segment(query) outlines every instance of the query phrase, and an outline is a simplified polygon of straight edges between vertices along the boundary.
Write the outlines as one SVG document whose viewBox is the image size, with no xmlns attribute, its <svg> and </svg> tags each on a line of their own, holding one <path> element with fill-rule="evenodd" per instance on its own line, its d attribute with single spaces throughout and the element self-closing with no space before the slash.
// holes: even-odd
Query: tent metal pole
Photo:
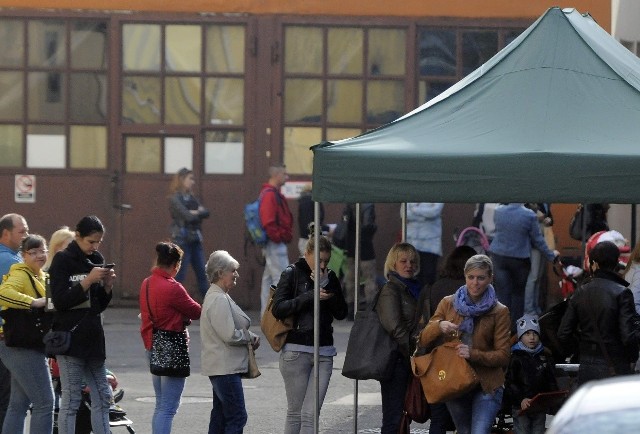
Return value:
<svg viewBox="0 0 640 434">
<path fill-rule="evenodd" d="M 407 219 L 407 214 L 408 202 L 407 204 L 406 202 L 401 204 L 402 211 L 401 214 L 401 227 L 402 233 L 401 231 L 402 241 L 406 243 L 407 235 L 407 225 L 406 227 Z"/>
<path fill-rule="evenodd" d="M 359 303 L 358 297 L 360 286 L 360 275 L 359 270 L 360 266 L 361 244 L 361 216 L 360 212 L 361 208 L 361 203 L 355 203 L 355 223 L 356 223 L 354 264 L 354 279 L 355 283 L 354 298 L 354 316 L 357 314 Z M 358 381 L 357 378 L 354 382 L 354 434 L 357 434 L 358 430 L 358 422 L 357 418 L 358 412 Z"/>
<path fill-rule="evenodd" d="M 636 242 L 637 222 L 636 224 L 637 214 L 637 209 L 636 204 L 631 204 L 631 236 L 630 234 L 631 240 L 631 248 L 635 247 Z"/>
<path fill-rule="evenodd" d="M 320 202 L 314 202 L 314 276 L 316 276 L 314 280 L 314 358 L 314 367 L 313 371 L 314 385 L 314 434 L 319 434 L 319 428 L 320 403 L 319 394 L 319 354 L 320 332 L 319 322 L 320 314 L 319 280 L 317 277 L 321 275 L 319 266 L 320 252 L 319 253 L 320 245 L 319 241 L 322 229 L 320 223 Z"/>
</svg>

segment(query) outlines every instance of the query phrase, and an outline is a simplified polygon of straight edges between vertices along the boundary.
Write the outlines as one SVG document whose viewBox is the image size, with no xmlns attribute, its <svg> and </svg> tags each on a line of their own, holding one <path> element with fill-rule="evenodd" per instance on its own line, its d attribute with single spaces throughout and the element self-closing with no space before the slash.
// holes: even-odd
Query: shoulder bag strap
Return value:
<svg viewBox="0 0 640 434">
<path fill-rule="evenodd" d="M 44 296 L 39 294 L 41 293 L 39 293 L 33 277 L 27 270 L 22 270 L 26 273 L 30 280 L 33 288 L 36 294 L 39 296 L 43 297 Z"/>
<path fill-rule="evenodd" d="M 155 327 L 153 324 L 153 318 L 149 300 L 149 278 L 147 278 L 146 281 L 146 299 L 148 310 L 149 317 L 153 327 Z"/>
</svg>

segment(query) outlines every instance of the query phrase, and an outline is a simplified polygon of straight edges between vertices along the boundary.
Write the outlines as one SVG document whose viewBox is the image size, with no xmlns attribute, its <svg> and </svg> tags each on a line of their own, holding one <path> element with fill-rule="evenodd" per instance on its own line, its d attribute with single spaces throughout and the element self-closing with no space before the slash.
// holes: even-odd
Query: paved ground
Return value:
<svg viewBox="0 0 640 434">
<path fill-rule="evenodd" d="M 139 322 L 136 308 L 109 308 L 105 313 L 105 328 L 107 341 L 108 367 L 115 372 L 126 394 L 120 405 L 127 411 L 137 433 L 149 434 L 154 402 L 153 390 L 144 357 L 143 349 L 138 330 Z M 283 432 L 286 403 L 283 383 L 278 367 L 278 354 L 272 350 L 264 339 L 263 344 L 257 351 L 257 360 L 263 375 L 256 379 L 243 381 L 249 419 L 244 432 L 251 434 L 275 434 Z M 325 433 L 354 433 L 354 410 L 353 399 L 355 382 L 342 376 L 341 371 L 351 323 L 346 321 L 337 321 L 334 328 L 334 333 L 338 354 L 334 361 L 334 371 L 320 418 L 320 432 Z M 209 380 L 200 374 L 200 350 L 199 325 L 197 321 L 189 328 L 192 340 L 192 374 L 187 381 L 180 409 L 174 420 L 174 433 L 206 433 L 211 405 L 211 393 Z M 358 433 L 379 433 L 381 414 L 379 383 L 375 381 L 360 381 L 358 385 Z M 249 312 L 253 319 L 252 331 L 261 334 L 256 312 Z M 411 433 L 426 433 L 428 424 L 414 425 Z M 114 428 L 113 433 L 126 432 L 125 428 Z"/>
</svg>

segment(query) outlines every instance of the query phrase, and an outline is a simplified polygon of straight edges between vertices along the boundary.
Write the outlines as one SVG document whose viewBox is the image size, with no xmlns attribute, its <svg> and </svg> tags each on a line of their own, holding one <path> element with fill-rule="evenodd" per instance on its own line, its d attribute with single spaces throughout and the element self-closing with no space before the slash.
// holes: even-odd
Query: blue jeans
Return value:
<svg viewBox="0 0 640 434">
<path fill-rule="evenodd" d="M 230 375 L 210 376 L 209 379 L 212 385 L 213 395 L 213 406 L 210 415 L 208 434 L 237 434 L 242 433 L 247 421 L 247 415 L 245 404 L 244 396 L 240 374 L 228 374 Z"/>
<path fill-rule="evenodd" d="M 545 432 L 546 415 L 544 412 L 532 414 L 517 415 L 520 410 L 520 407 L 514 407 L 512 412 L 513 418 L 513 422 L 514 434 L 544 434 Z"/>
<path fill-rule="evenodd" d="M 530 260 L 527 258 L 516 258 L 493 254 L 491 256 L 494 267 L 494 286 L 499 301 L 507 306 L 509 310 L 511 318 L 512 331 L 515 331 L 515 321 L 524 315 L 524 300 L 526 284 L 530 268 Z"/>
<path fill-rule="evenodd" d="M 495 423 L 496 416 L 501 407 L 504 388 L 500 387 L 488 394 L 484 393 L 481 387 L 478 387 L 462 397 L 447 402 L 446 405 L 450 412 L 457 430 L 457 434 L 490 434 L 492 425 Z"/>
<path fill-rule="evenodd" d="M 381 387 L 382 409 L 382 421 L 381 434 L 398 434 L 400 422 L 404 411 L 404 402 L 409 379 L 411 374 L 409 362 L 401 353 L 397 352 L 395 363 L 392 376 L 388 379 L 380 382 Z"/>
<path fill-rule="evenodd" d="M 539 298 L 541 283 L 544 276 L 546 263 L 542 253 L 538 249 L 532 248 L 530 257 L 531 265 L 525 288 L 524 314 L 540 315 L 543 312 L 539 305 Z M 515 317 L 516 321 L 519 317 Z"/>
<path fill-rule="evenodd" d="M 287 400 L 287 409 L 284 432 L 286 434 L 313 433 L 315 404 L 314 395 L 315 390 L 313 373 L 314 363 L 314 354 L 296 351 L 281 351 L 279 363 L 279 368 L 284 381 Z M 319 403 L 321 407 L 327 392 L 333 368 L 333 356 L 319 356 Z"/>
<path fill-rule="evenodd" d="M 0 342 L 0 356 L 11 373 L 11 391 L 9 404 L 2 428 L 3 433 L 23 433 L 26 415 L 32 403 L 32 410 L 30 426 L 30 433 L 52 433 L 53 424 L 54 396 L 49 367 L 43 353 L 32 349 L 12 347 L 7 347 L 4 342 Z"/>
<path fill-rule="evenodd" d="M 261 291 L 261 317 L 268 302 L 270 285 L 277 285 L 278 282 L 283 271 L 289 264 L 288 252 L 286 244 L 282 243 L 275 243 L 269 240 L 263 250 L 266 262 L 262 278 Z"/>
<path fill-rule="evenodd" d="M 194 270 L 197 279 L 198 289 L 203 299 L 206 294 L 210 285 L 206 275 L 204 254 L 203 247 L 201 242 L 196 241 L 196 242 L 180 244 L 180 246 L 184 253 L 182 260 L 182 264 L 175 278 L 177 281 L 182 283 L 185 279 L 188 265 L 191 264 Z"/>
<path fill-rule="evenodd" d="M 92 430 L 94 434 L 109 434 L 109 410 L 111 398 L 111 390 L 106 378 L 106 370 L 104 360 L 86 360 L 74 357 L 60 355 L 56 357 L 59 366 L 62 391 L 58 421 L 58 434 L 75 434 L 75 429 L 77 412 L 82 400 L 81 391 L 84 382 L 90 388 L 91 404 L 91 418 Z"/>
<path fill-rule="evenodd" d="M 156 400 L 152 422 L 152 434 L 167 434 L 171 433 L 173 419 L 177 411 L 180 404 L 181 395 L 184 389 L 186 378 L 160 376 L 152 375 L 152 381 L 155 393 Z"/>
</svg>

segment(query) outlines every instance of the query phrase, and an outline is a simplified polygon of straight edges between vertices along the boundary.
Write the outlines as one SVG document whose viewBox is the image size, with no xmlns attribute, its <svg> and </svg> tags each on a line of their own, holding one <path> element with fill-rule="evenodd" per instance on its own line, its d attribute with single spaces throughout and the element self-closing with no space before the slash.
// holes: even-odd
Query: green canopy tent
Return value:
<svg viewBox="0 0 640 434">
<path fill-rule="evenodd" d="M 587 202 L 636 203 L 640 197 L 640 60 L 620 44 L 591 18 L 572 9 L 551 8 L 515 40 L 478 69 L 442 94 L 399 119 L 362 135 L 333 143 L 327 142 L 313 146 L 313 199 L 320 202 Z"/>
</svg>

